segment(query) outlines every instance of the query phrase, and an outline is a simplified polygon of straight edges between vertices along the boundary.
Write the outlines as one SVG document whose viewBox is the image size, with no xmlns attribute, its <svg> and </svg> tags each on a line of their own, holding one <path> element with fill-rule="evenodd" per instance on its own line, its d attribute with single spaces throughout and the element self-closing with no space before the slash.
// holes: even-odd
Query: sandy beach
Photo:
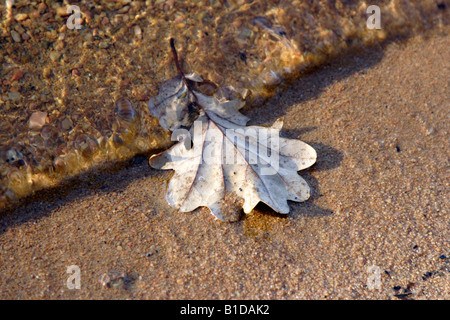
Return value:
<svg viewBox="0 0 450 320">
<path fill-rule="evenodd" d="M 147 106 L 149 99 L 157 94 L 162 83 L 178 74 L 173 61 L 168 39 L 174 38 L 184 72 L 196 72 L 219 87 L 231 86 L 251 105 L 257 108 L 287 82 L 329 62 L 331 58 L 393 39 L 421 34 L 432 28 L 440 30 L 449 24 L 448 11 L 445 3 L 435 0 L 381 0 L 377 2 L 378 14 L 367 3 L 358 1 L 318 1 L 283 0 L 269 1 L 237 0 L 205 1 L 175 0 L 101 0 L 97 1 L 81 0 L 71 9 L 68 4 L 57 1 L 8 0 L 0 3 L 0 112 L 3 116 L 0 120 L 0 211 L 16 204 L 36 191 L 56 186 L 64 181 L 86 171 L 104 167 L 106 163 L 125 160 L 139 153 L 149 153 L 169 146 L 171 136 L 158 125 L 158 119 L 150 115 Z M 117 101 L 129 101 L 131 113 L 125 119 Z M 373 18 L 379 22 L 379 26 L 373 25 Z"/>
<path fill-rule="evenodd" d="M 448 27 L 405 40 L 394 41 L 342 56 L 293 82 L 284 90 L 261 107 L 244 110 L 254 124 L 269 125 L 280 117 L 284 122 L 282 136 L 300 139 L 312 145 L 318 152 L 318 162 L 311 168 L 300 173 L 312 187 L 312 198 L 304 203 L 290 203 L 291 212 L 286 216 L 276 214 L 268 207 L 261 205 L 234 224 L 217 221 L 205 208 L 189 213 L 181 213 L 169 207 L 164 197 L 172 172 L 150 169 L 147 156 L 140 156 L 108 170 L 92 171 L 77 177 L 60 187 L 36 193 L 21 205 L 5 213 L 0 221 L 0 299 L 450 299 L 449 164 L 450 57 Z M 74 265 L 81 271 L 80 289 L 69 289 L 67 268 Z"/>
</svg>

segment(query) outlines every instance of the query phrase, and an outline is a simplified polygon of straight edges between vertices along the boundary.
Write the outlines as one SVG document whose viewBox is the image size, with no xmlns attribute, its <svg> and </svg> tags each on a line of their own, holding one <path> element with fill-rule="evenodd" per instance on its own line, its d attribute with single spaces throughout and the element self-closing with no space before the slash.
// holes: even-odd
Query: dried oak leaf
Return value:
<svg viewBox="0 0 450 320">
<path fill-rule="evenodd" d="M 164 82 L 160 87 L 158 95 L 149 99 L 148 106 L 150 112 L 154 117 L 159 118 L 160 125 L 164 128 L 172 131 L 181 127 L 190 127 L 194 119 L 193 118 L 194 113 L 193 110 L 195 101 L 192 93 L 187 86 L 185 81 L 183 81 L 182 77 L 177 77 Z M 200 76 L 194 73 L 184 75 L 185 80 L 192 83 L 197 82 L 202 82 L 203 80 Z"/>
<path fill-rule="evenodd" d="M 224 97 L 210 96 L 193 89 L 193 84 L 202 82 L 201 77 L 195 74 L 182 75 L 166 81 L 161 87 L 158 95 L 150 100 L 148 106 L 152 115 L 159 118 L 162 126 L 173 131 L 179 142 L 169 149 L 150 158 L 150 165 L 157 169 L 172 169 L 176 172 L 169 183 L 167 194 L 167 203 L 183 212 L 189 212 L 201 206 L 207 206 L 217 218 L 223 221 L 229 221 L 234 219 L 236 204 L 243 207 L 244 213 L 249 213 L 260 201 L 265 203 L 278 213 L 289 213 L 288 200 L 300 202 L 310 198 L 310 189 L 305 180 L 296 172 L 309 167 L 316 162 L 316 151 L 309 145 L 299 140 L 283 138 L 279 136 L 283 121 L 277 121 L 270 127 L 246 126 L 249 119 L 238 111 L 246 103 L 240 99 L 229 100 Z"/>
</svg>

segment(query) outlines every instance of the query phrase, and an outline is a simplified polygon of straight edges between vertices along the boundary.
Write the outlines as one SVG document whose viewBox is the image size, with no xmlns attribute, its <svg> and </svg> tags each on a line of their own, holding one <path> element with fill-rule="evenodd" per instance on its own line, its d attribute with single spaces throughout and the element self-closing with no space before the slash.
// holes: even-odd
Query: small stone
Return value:
<svg viewBox="0 0 450 320">
<path fill-rule="evenodd" d="M 86 33 L 85 38 L 86 41 L 89 42 L 93 40 L 93 36 L 92 33 Z"/>
<path fill-rule="evenodd" d="M 123 14 L 127 12 L 128 12 L 130 7 L 129 6 L 125 6 L 121 8 L 117 11 L 118 12 L 116 13 Z"/>
<path fill-rule="evenodd" d="M 100 281 L 101 285 L 105 287 L 110 287 L 111 277 L 106 273 L 101 276 Z"/>
<path fill-rule="evenodd" d="M 81 76 L 81 73 L 79 69 L 75 68 L 73 69 L 72 70 L 72 76 L 77 77 Z"/>
<path fill-rule="evenodd" d="M 71 14 L 68 12 L 66 7 L 58 7 L 56 10 L 56 15 L 59 16 L 67 16 Z"/>
<path fill-rule="evenodd" d="M 12 78 L 10 78 L 14 81 L 17 81 L 23 78 L 25 74 L 26 73 L 22 70 L 18 69 L 19 70 L 16 70 L 13 74 Z"/>
<path fill-rule="evenodd" d="M 71 118 L 65 118 L 61 123 L 61 127 L 64 131 L 68 131 L 73 128 L 72 127 L 73 125 L 71 120 L 69 119 Z"/>
<path fill-rule="evenodd" d="M 43 72 L 43 76 L 45 79 L 49 79 L 51 77 L 52 73 L 51 69 L 46 67 L 47 68 L 44 68 Z"/>
<path fill-rule="evenodd" d="M 55 62 L 56 61 L 61 57 L 61 53 L 57 51 L 52 51 L 49 56 L 50 56 L 50 59 Z"/>
<path fill-rule="evenodd" d="M 9 149 L 6 155 L 7 158 L 6 161 L 11 164 L 17 162 L 21 160 L 23 160 L 23 156 L 21 152 L 15 149 Z"/>
<path fill-rule="evenodd" d="M 135 25 L 134 28 L 134 32 L 137 38 L 140 39 L 142 38 L 142 31 L 139 25 Z"/>
<path fill-rule="evenodd" d="M 426 129 L 426 134 L 427 136 L 433 134 L 435 131 L 436 130 L 432 127 Z"/>
<path fill-rule="evenodd" d="M 64 168 L 65 168 L 66 164 L 63 158 L 61 157 L 56 157 L 54 161 L 54 165 L 57 172 L 63 172 Z"/>
<path fill-rule="evenodd" d="M 42 128 L 45 124 L 47 121 L 47 112 L 41 112 L 37 111 L 39 112 L 34 112 L 31 116 L 29 122 L 29 128 L 33 130 L 38 130 Z"/>
<path fill-rule="evenodd" d="M 102 49 L 107 49 L 109 47 L 109 43 L 106 41 L 102 41 L 99 43 L 99 47 Z"/>
<path fill-rule="evenodd" d="M 21 95 L 20 94 L 19 92 L 8 92 L 8 98 L 13 101 L 17 101 L 20 100 Z"/>
<path fill-rule="evenodd" d="M 14 4 L 15 1 L 13 0 L 6 0 L 5 3 L 6 1 L 6 6 L 8 10 L 10 10 Z"/>
<path fill-rule="evenodd" d="M 20 13 L 14 16 L 15 20 L 20 21 L 22 21 L 28 18 L 28 15 L 25 13 Z"/>
<path fill-rule="evenodd" d="M 18 32 L 14 30 L 11 31 L 11 36 L 15 42 L 21 42 L 21 40 L 20 36 Z"/>
<path fill-rule="evenodd" d="M 49 20 L 49 19 L 54 17 L 54 13 L 52 12 L 48 12 L 46 13 L 42 16 L 42 20 L 45 21 Z"/>
<path fill-rule="evenodd" d="M 41 2 L 38 7 L 38 12 L 42 13 L 43 12 L 44 12 L 47 7 L 45 3 L 43 2 Z"/>
<path fill-rule="evenodd" d="M 38 11 L 33 11 L 30 16 L 34 19 L 36 19 L 40 17 L 40 12 Z"/>
<path fill-rule="evenodd" d="M 93 13 L 89 12 L 90 11 L 85 11 L 84 14 L 86 22 L 87 24 L 88 22 L 88 24 L 92 22 L 94 16 Z"/>
<path fill-rule="evenodd" d="M 135 116 L 136 114 L 134 107 L 129 100 L 123 97 L 123 98 L 118 99 L 116 102 L 116 112 L 120 119 L 126 122 L 131 122 Z"/>
<path fill-rule="evenodd" d="M 115 271 L 111 271 L 102 275 L 100 279 L 100 282 L 103 287 L 110 288 L 126 288 L 127 285 L 130 281 L 130 277 L 125 273 L 119 273 Z"/>
<path fill-rule="evenodd" d="M 58 41 L 56 45 L 54 46 L 55 50 L 58 50 L 59 51 L 63 49 L 65 45 L 66 44 L 62 41 Z"/>
</svg>

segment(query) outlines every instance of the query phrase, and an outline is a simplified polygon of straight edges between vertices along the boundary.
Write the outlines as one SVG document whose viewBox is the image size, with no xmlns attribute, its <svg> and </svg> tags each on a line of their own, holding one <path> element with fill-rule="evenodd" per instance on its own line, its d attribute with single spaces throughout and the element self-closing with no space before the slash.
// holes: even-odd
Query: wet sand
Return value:
<svg viewBox="0 0 450 320">
<path fill-rule="evenodd" d="M 312 168 L 300 173 L 312 187 L 312 198 L 304 203 L 290 203 L 291 213 L 286 216 L 277 215 L 263 204 L 237 223 L 219 222 L 204 208 L 188 213 L 181 213 L 169 207 L 165 200 L 166 187 L 172 173 L 150 169 L 146 157 L 138 156 L 119 168 L 79 176 L 61 188 L 39 192 L 25 204 L 5 214 L 0 221 L 0 299 L 450 299 L 449 192 L 449 63 L 450 59 L 448 29 L 444 28 L 429 35 L 416 37 L 403 42 L 394 42 L 342 57 L 295 81 L 283 92 L 272 98 L 261 108 L 247 110 L 253 124 L 272 124 L 278 117 L 284 120 L 283 135 L 310 143 L 318 152 L 318 161 Z M 81 271 L 81 289 L 69 290 L 66 285 L 67 267 L 77 264 Z"/>
</svg>

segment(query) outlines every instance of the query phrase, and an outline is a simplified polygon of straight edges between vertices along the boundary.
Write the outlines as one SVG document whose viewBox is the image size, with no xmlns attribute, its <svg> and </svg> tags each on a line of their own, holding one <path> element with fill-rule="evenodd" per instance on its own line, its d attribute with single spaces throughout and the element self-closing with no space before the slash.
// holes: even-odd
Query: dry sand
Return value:
<svg viewBox="0 0 450 320">
<path fill-rule="evenodd" d="M 310 169 L 301 173 L 313 188 L 312 198 L 303 204 L 291 203 L 291 213 L 286 216 L 277 215 L 263 205 L 240 221 L 232 224 L 219 222 L 203 208 L 190 213 L 181 213 L 170 208 L 165 201 L 166 187 L 172 172 L 152 170 L 144 157 L 136 157 L 122 169 L 87 174 L 74 180 L 61 188 L 38 193 L 27 203 L 4 216 L 0 222 L 0 298 L 5 299 L 396 299 L 449 299 L 450 275 L 448 175 L 449 147 L 449 78 L 450 44 L 447 28 L 428 36 L 419 36 L 404 42 L 394 42 L 341 58 L 302 78 L 262 107 L 247 112 L 255 124 L 272 124 L 278 117 L 285 121 L 283 135 L 308 141 L 318 152 L 318 162 Z M 81 271 L 81 289 L 69 290 L 66 285 L 67 267 L 77 264 Z"/>
</svg>

